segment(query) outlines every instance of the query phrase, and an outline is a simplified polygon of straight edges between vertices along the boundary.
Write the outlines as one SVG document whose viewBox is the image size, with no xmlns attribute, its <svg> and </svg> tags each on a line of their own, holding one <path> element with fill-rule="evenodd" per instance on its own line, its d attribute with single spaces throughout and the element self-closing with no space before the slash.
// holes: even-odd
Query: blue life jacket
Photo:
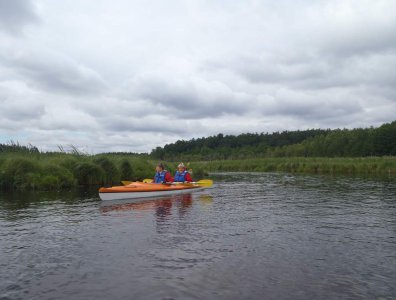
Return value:
<svg viewBox="0 0 396 300">
<path fill-rule="evenodd" d="M 182 172 L 176 171 L 174 178 L 174 182 L 183 182 L 185 181 L 185 177 L 188 172 L 186 170 Z"/>
<path fill-rule="evenodd" d="M 165 177 L 167 172 L 168 171 L 164 170 L 160 172 L 156 172 L 154 179 L 154 182 L 157 183 L 162 183 L 166 182 Z"/>
</svg>

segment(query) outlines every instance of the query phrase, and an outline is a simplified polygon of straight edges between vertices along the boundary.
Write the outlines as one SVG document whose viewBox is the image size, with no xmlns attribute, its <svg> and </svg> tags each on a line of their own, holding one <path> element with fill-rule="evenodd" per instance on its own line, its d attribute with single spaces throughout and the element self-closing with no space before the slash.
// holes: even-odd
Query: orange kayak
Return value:
<svg viewBox="0 0 396 300">
<path fill-rule="evenodd" d="M 99 195 L 102 200 L 111 200 L 130 199 L 137 198 L 160 197 L 178 194 L 194 192 L 205 188 L 205 186 L 200 185 L 192 183 L 186 184 L 158 184 L 154 183 L 132 182 L 133 183 L 123 186 L 115 186 L 107 188 L 103 187 L 99 189 Z"/>
</svg>

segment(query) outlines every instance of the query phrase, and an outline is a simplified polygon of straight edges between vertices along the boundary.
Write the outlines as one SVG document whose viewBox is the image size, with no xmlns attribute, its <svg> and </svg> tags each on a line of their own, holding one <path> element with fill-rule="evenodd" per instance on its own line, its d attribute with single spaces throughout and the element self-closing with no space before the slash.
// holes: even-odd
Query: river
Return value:
<svg viewBox="0 0 396 300">
<path fill-rule="evenodd" d="M 212 175 L 216 183 L 214 188 L 199 193 L 162 199 L 150 199 L 133 203 L 127 201 L 102 203 L 95 191 L 52 193 L 0 193 L 0 299 L 248 299 L 396 299 L 396 181 L 389 180 L 269 173 L 225 173 Z"/>
</svg>

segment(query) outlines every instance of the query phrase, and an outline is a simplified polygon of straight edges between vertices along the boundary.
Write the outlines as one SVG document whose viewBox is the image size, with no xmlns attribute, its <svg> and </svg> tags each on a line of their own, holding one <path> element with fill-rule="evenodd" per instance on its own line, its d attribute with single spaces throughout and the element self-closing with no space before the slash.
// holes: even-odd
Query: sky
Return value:
<svg viewBox="0 0 396 300">
<path fill-rule="evenodd" d="M 376 126 L 396 120 L 396 1 L 390 0 L 247 0 L 243 1 L 223 0 L 160 1 L 146 0 L 63 0 L 0 0 L 0 144 L 13 140 L 25 145 L 31 143 L 43 151 L 57 150 L 59 145 L 66 147 L 72 145 L 88 153 L 121 151 L 142 152 L 177 141 L 218 134 L 233 134 L 319 128 L 350 128 Z"/>
</svg>

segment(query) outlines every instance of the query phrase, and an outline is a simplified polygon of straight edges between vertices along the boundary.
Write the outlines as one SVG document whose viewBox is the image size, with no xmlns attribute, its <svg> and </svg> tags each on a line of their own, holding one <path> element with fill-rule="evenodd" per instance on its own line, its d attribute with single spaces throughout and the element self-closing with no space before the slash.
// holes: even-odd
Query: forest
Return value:
<svg viewBox="0 0 396 300">
<path fill-rule="evenodd" d="M 299 131 L 288 131 L 269 133 L 248 133 L 237 135 L 227 135 L 219 134 L 215 136 L 205 137 L 186 141 L 182 140 L 152 150 L 150 154 L 153 158 L 172 161 L 177 160 L 206 161 L 217 160 L 257 158 L 280 157 L 356 157 L 379 156 L 396 156 L 396 121 L 374 128 L 339 129 L 331 130 L 314 129 Z"/>
</svg>

